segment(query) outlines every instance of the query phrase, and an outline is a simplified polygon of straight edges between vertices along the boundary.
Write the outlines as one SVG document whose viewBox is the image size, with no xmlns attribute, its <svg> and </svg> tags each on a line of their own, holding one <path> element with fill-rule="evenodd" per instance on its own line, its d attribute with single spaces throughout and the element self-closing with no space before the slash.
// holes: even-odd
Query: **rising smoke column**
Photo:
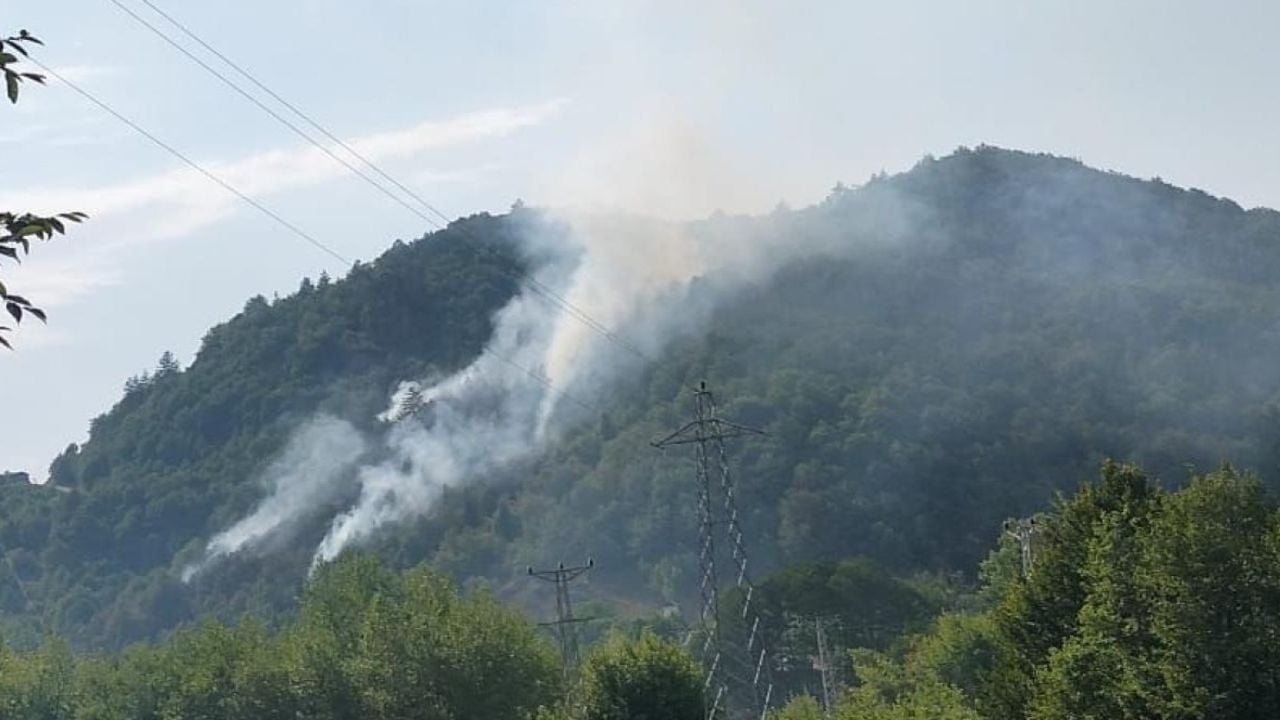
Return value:
<svg viewBox="0 0 1280 720">
<path fill-rule="evenodd" d="M 563 425 L 581 417 L 601 391 L 623 374 L 656 354 L 670 337 L 670 330 L 653 320 L 666 316 L 649 311 L 666 305 L 701 267 L 694 244 L 680 234 L 678 225 L 629 219 L 625 222 L 581 218 L 554 223 L 528 218 L 521 225 L 527 254 L 540 263 L 519 293 L 494 318 L 494 333 L 484 351 L 467 368 L 435 382 L 402 383 L 390 402 L 395 408 L 413 386 L 419 395 L 421 411 L 410 421 L 395 424 L 385 437 L 386 461 L 359 469 L 360 495 L 354 506 L 336 518 L 314 557 L 321 563 L 385 526 L 427 513 L 445 488 L 473 481 L 541 450 Z M 575 315 L 584 313 L 611 330 L 607 336 Z"/>
<path fill-rule="evenodd" d="M 333 558 L 345 547 L 366 537 L 380 528 L 427 512 L 445 488 L 481 477 L 535 451 L 547 431 L 538 418 L 552 416 L 560 396 L 513 367 L 512 363 L 537 374 L 542 370 L 557 318 L 543 299 L 526 288 L 496 314 L 493 335 L 485 351 L 464 369 L 435 383 L 420 383 L 420 410 L 414 419 L 392 425 L 384 440 L 389 457 L 382 462 L 361 468 L 357 477 L 361 489 L 355 505 L 337 517 L 316 553 L 317 562 Z M 538 273 L 540 283 L 559 270 L 554 267 Z"/>
<path fill-rule="evenodd" d="M 212 539 L 201 562 L 183 571 L 186 580 L 214 560 L 239 552 L 291 527 L 299 518 L 340 496 L 353 476 L 359 490 L 355 504 L 335 518 L 314 556 L 317 562 L 326 560 L 381 528 L 427 512 L 445 488 L 479 478 L 515 460 L 529 456 L 542 445 L 559 410 L 563 394 L 549 389 L 556 381 L 537 382 L 528 374 L 543 375 L 552 367 L 566 386 L 573 380 L 572 361 L 592 356 L 589 337 L 565 329 L 564 324 L 578 322 L 562 314 L 562 307 L 537 288 L 545 288 L 561 298 L 582 283 L 593 264 L 583 261 L 584 247 L 528 217 L 522 250 L 536 267 L 520 291 L 493 317 L 493 334 L 483 352 L 466 367 L 447 377 L 402 382 L 379 420 L 390 421 L 412 387 L 422 408 L 411 421 L 389 423 L 383 436 L 368 444 L 349 423 L 321 417 L 296 432 L 281 456 L 263 473 L 271 492 L 252 513 Z M 359 464 L 366 455 L 379 457 L 378 462 Z"/>
<path fill-rule="evenodd" d="M 783 214 L 768 221 L 727 218 L 701 223 L 678 223 L 610 213 L 563 216 L 553 223 L 537 213 L 522 210 L 523 250 L 535 266 L 531 280 L 494 317 L 492 337 L 485 349 L 472 363 L 450 376 L 402 381 L 379 420 L 390 421 L 411 390 L 419 397 L 419 412 L 405 422 L 392 422 L 370 448 L 351 427 L 332 420 L 300 432 L 268 473 L 272 492 L 253 513 L 210 541 L 205 559 L 214 560 L 258 543 L 334 498 L 334 478 L 353 478 L 359 490 L 354 504 L 334 519 L 314 556 L 315 563 L 326 561 L 385 527 L 428 513 L 445 488 L 479 480 L 511 463 L 535 455 L 561 430 L 595 404 L 618 380 L 657 356 L 674 337 L 701 330 L 714 308 L 742 288 L 765 278 L 791 258 L 850 249 L 849 241 L 803 233 Z M 610 331 L 606 335 L 565 310 L 565 301 Z M 301 473 L 293 465 L 325 467 Z M 365 456 L 378 456 L 378 462 L 358 464 Z M 891 205 L 883 220 L 900 213 Z"/>
<path fill-rule="evenodd" d="M 357 463 L 368 448 L 366 441 L 350 423 L 327 415 L 317 415 L 297 429 L 279 457 L 269 464 L 262 476 L 271 492 L 250 514 L 210 540 L 201 561 L 183 568 L 182 579 L 188 581 L 212 562 L 287 531 L 313 508 L 337 499 L 342 492 L 341 481 Z"/>
<path fill-rule="evenodd" d="M 318 563 L 386 527 L 427 513 L 445 488 L 479 480 L 515 461 L 531 457 L 585 412 L 578 402 L 595 411 L 617 381 L 658 356 L 672 338 L 702 331 L 713 309 L 797 258 L 856 252 L 872 237 L 876 243 L 898 243 L 913 224 L 914 209 L 903 207 L 897 195 L 869 194 L 870 188 L 858 193 L 866 207 L 843 223 L 849 235 L 814 231 L 815 209 L 749 217 L 720 215 L 698 222 L 680 222 L 610 210 L 609 202 L 593 202 L 591 210 L 542 211 L 518 210 L 505 220 L 513 224 L 532 278 L 493 318 L 493 334 L 484 352 L 466 367 L 447 377 L 405 378 L 379 419 L 391 420 L 411 388 L 420 396 L 422 410 L 406 422 L 393 423 L 368 447 L 350 444 L 343 477 L 356 484 L 356 503 L 335 518 L 314 556 Z M 273 474 L 272 493 L 254 513 L 214 539 L 206 556 L 215 559 L 260 542 L 333 498 L 309 500 L 308 479 L 286 472 Z M 680 154 L 665 164 L 662 182 L 669 192 L 679 194 L 681 184 L 700 185 L 709 173 L 687 165 L 696 155 Z M 668 133 L 662 133 L 645 147 L 665 146 Z M 583 312 L 605 332 L 574 316 Z M 309 436 L 294 439 L 303 454 Z M 852 217 L 861 217 L 871 226 L 860 227 Z M 360 457 L 379 458 L 361 465 Z"/>
</svg>

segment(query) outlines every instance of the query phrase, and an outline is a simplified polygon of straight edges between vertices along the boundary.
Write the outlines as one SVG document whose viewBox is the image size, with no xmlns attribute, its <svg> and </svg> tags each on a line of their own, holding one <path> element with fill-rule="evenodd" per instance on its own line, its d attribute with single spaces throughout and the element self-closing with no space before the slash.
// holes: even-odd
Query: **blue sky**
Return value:
<svg viewBox="0 0 1280 720">
<path fill-rule="evenodd" d="M 782 200 L 796 206 L 816 201 L 837 181 L 857 183 L 876 171 L 906 169 L 922 155 L 982 143 L 1075 156 L 1095 166 L 1202 188 L 1248 205 L 1280 206 L 1280 88 L 1272 75 L 1280 63 L 1280 3 L 975 1 L 967 2 L 671 2 L 339 0 L 153 0 L 449 214 L 505 210 L 517 196 L 533 203 L 609 205 L 679 217 L 713 210 L 766 211 Z M 235 314 L 252 294 L 290 293 L 304 276 L 342 275 L 343 266 L 234 199 L 55 81 L 48 87 L 27 86 L 19 106 L 0 109 L 0 155 L 6 161 L 0 208 L 49 211 L 84 210 L 94 217 L 70 236 L 38 247 L 21 269 L 4 266 L 5 282 L 50 311 L 49 327 L 24 326 L 14 337 L 18 352 L 0 354 L 0 406 L 12 419 L 0 438 L 0 468 L 43 473 L 54 453 L 87 434 L 88 420 L 118 400 L 122 384 L 168 349 L 188 363 L 208 327 Z M 419 237 L 429 227 L 327 159 L 173 50 L 106 0 L 18 0 L 5 4 L 9 32 L 25 27 L 46 41 L 42 60 L 347 257 L 370 260 L 395 239 Z M 138 0 L 120 0 L 171 31 Z"/>
</svg>

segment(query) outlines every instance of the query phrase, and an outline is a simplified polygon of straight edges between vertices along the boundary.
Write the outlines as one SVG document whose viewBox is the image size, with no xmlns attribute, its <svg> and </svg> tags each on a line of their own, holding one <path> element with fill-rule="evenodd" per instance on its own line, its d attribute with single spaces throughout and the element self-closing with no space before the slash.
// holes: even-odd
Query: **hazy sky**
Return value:
<svg viewBox="0 0 1280 720">
<path fill-rule="evenodd" d="M 152 0 L 449 214 L 505 210 L 517 196 L 536 204 L 606 204 L 684 217 L 711 210 L 767 210 L 783 199 L 794 206 L 815 202 L 838 180 L 856 184 L 878 170 L 904 170 L 923 155 L 981 143 L 1074 156 L 1094 165 L 1228 195 L 1244 205 L 1280 206 L 1280 43 L 1280 2 L 1064 2 L 683 2 L 331 0 Z M 190 170 L 54 80 L 49 87 L 27 86 L 18 106 L 0 108 L 1 209 L 47 211 L 84 210 L 94 217 L 70 236 L 38 247 L 21 269 L 0 268 L 7 285 L 49 310 L 49 327 L 25 326 L 12 338 L 18 351 L 0 354 L 1 469 L 24 469 L 42 477 L 52 455 L 87 435 L 88 420 L 117 401 L 125 378 L 151 367 L 166 349 L 188 363 L 208 327 L 232 316 L 252 294 L 290 293 L 304 276 L 342 275 L 345 268 Z M 395 239 L 419 237 L 428 226 L 301 141 L 105 0 L 18 0 L 3 3 L 6 34 L 25 27 L 46 41 L 42 60 L 350 259 L 370 260 Z M 180 37 L 138 0 L 119 0 Z"/>
</svg>

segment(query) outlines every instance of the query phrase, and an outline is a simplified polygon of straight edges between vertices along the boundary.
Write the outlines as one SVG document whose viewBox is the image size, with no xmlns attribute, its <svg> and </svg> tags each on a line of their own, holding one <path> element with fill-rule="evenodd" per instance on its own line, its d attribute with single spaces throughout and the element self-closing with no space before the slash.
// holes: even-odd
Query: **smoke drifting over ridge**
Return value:
<svg viewBox="0 0 1280 720">
<path fill-rule="evenodd" d="M 516 212 L 508 219 L 536 280 L 621 335 L 638 353 L 610 341 L 526 287 L 495 315 L 488 350 L 457 374 L 413 379 L 426 405 L 417 418 L 386 428 L 353 453 L 340 497 L 352 503 L 337 514 L 293 472 L 267 478 L 273 492 L 253 513 L 213 540 L 208 558 L 269 545 L 301 517 L 333 517 L 313 556 L 321 561 L 387 527 L 429 513 L 444 488 L 495 477 L 506 465 L 535 456 L 586 414 L 570 397 L 592 406 L 677 337 L 702 334 L 712 317 L 724 332 L 768 335 L 743 344 L 761 351 L 733 359 L 764 397 L 793 370 L 830 380 L 833 393 L 847 394 L 835 415 L 862 439 L 834 450 L 820 503 L 788 505 L 775 497 L 759 498 L 765 523 L 834 528 L 860 516 L 859 528 L 886 528 L 882 518 L 951 516 L 961 507 L 976 518 L 1017 513 L 1084 476 L 1101 455 L 1139 460 L 1159 474 L 1225 457 L 1256 467 L 1267 459 L 1245 441 L 1274 419 L 1251 398 L 1276 398 L 1276 371 L 1265 362 L 1276 333 L 1269 311 L 1221 322 L 1241 291 L 1254 309 L 1275 307 L 1268 247 L 1274 212 L 1246 212 L 1229 201 L 1090 169 L 1075 161 L 981 147 L 922 162 L 910 172 L 874 181 L 805 210 L 676 222 L 605 212 Z M 786 539 L 798 556 L 840 552 L 904 559 L 910 552 L 894 529 L 882 535 L 801 536 Z M 582 522 L 600 536 L 612 536 L 625 520 L 580 503 L 541 522 L 552 528 Z M 969 561 L 979 518 L 935 549 L 938 555 Z M 1032 456 L 1044 476 L 1034 481 L 1015 479 Z M 544 376 L 560 393 L 530 379 L 524 370 Z M 410 386 L 403 383 L 391 400 L 394 410 Z M 968 488 L 1004 487 L 997 497 Z M 808 458 L 808 446 L 780 450 Z"/>
<path fill-rule="evenodd" d="M 281 455 L 265 469 L 264 476 L 271 482 L 271 494 L 259 504 L 253 513 L 216 536 L 208 543 L 203 562 L 185 568 L 182 573 L 183 580 L 188 581 L 206 564 L 247 547 L 287 533 L 300 517 L 299 509 L 334 501 L 341 495 L 341 482 L 368 449 L 367 442 L 350 423 L 327 415 L 321 415 L 313 418 L 296 430 Z"/>
<path fill-rule="evenodd" d="M 689 223 L 724 207 L 732 211 L 769 206 L 758 183 L 723 151 L 722 133 L 710 130 L 698 103 L 721 104 L 723 90 L 683 97 L 668 95 L 671 78 L 654 76 L 639 63 L 627 82 L 628 94 L 647 99 L 648 113 L 589 142 L 530 189 L 562 210 L 523 223 L 521 235 L 533 279 L 494 316 L 494 331 L 484 352 L 464 369 L 444 378 L 406 378 L 389 400 L 388 421 L 411 387 L 420 391 L 423 413 L 410 421 L 393 424 L 381 437 L 347 445 L 350 455 L 337 464 L 353 467 L 360 494 L 354 505 L 335 518 L 315 553 L 315 562 L 327 560 L 382 527 L 427 513 L 444 488 L 480 479 L 510 463 L 535 454 L 613 382 L 659 353 L 674 336 L 698 329 L 716 305 L 735 290 L 762 279 L 789 260 L 832 249 L 829 239 L 809 241 L 732 223 Z M 305 490 L 316 481 L 279 470 L 277 462 L 263 478 L 271 493 L 252 513 L 209 541 L 203 561 L 183 571 L 188 580 L 210 561 L 249 548 L 332 500 L 326 493 Z M 719 3 L 703 18 L 721 49 L 697 62 L 721 89 L 748 78 L 731 48 L 761 48 L 767 25 L 751 21 L 760 11 Z M 611 11 L 616 67 L 637 50 L 624 40 L 634 26 L 628 11 Z M 545 287 L 618 337 L 611 340 L 536 290 Z M 323 437 L 305 428 L 295 435 L 286 456 Z M 892 221 L 878 235 L 894 236 Z M 360 465 L 364 456 L 384 458 Z"/>
<path fill-rule="evenodd" d="M 391 423 L 379 438 L 364 438 L 348 423 L 329 417 L 315 418 L 296 431 L 284 453 L 263 474 L 269 494 L 251 513 L 210 540 L 202 561 L 183 570 L 188 580 L 211 561 L 257 546 L 350 491 L 350 478 L 359 486 L 355 503 L 335 517 L 313 556 L 316 562 L 327 560 L 385 527 L 428 513 L 444 488 L 476 481 L 518 460 L 533 456 L 561 431 L 580 418 L 612 383 L 658 354 L 672 338 L 697 329 L 720 300 L 782 265 L 787 259 L 835 249 L 822 243 L 797 241 L 784 233 L 751 231 L 732 217 L 695 224 L 596 212 L 569 212 L 546 218 L 538 211 L 518 211 L 511 219 L 519 224 L 532 279 L 493 317 L 493 333 L 484 352 L 460 371 L 441 378 L 405 378 L 378 419 L 390 421 L 412 386 L 420 395 L 420 410 L 413 418 Z M 539 288 L 547 288 L 617 335 L 612 340 L 552 302 Z"/>
</svg>

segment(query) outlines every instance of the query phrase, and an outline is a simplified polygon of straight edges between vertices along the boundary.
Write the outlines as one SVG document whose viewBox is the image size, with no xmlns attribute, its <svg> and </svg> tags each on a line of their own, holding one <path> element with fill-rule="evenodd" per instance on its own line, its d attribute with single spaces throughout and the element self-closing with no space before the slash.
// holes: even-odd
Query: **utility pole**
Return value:
<svg viewBox="0 0 1280 720">
<path fill-rule="evenodd" d="M 1035 517 L 1013 520 L 1006 520 L 1003 526 L 1005 534 L 1015 539 L 1019 543 L 1020 549 L 1022 574 L 1024 578 L 1029 577 L 1034 563 L 1034 546 L 1035 538 L 1041 529 Z"/>
<path fill-rule="evenodd" d="M 701 606 L 699 620 L 703 635 L 701 659 L 705 674 L 704 693 L 707 720 L 714 720 L 722 708 L 728 708 L 733 700 L 744 709 L 749 708 L 763 720 L 769 712 L 773 689 L 769 659 L 760 625 L 760 619 L 752 604 L 754 588 L 748 573 L 748 560 L 739 519 L 734 483 L 730 474 L 724 444 L 724 439 L 764 433 L 720 418 L 712 394 L 702 381 L 694 394 L 694 419 L 666 437 L 651 444 L 659 449 L 688 444 L 695 445 L 697 501 L 699 517 L 699 550 Z M 733 562 L 734 583 L 743 598 L 740 612 L 745 638 L 725 639 L 727 628 L 721 621 L 719 577 L 717 563 L 717 537 L 721 528 Z M 741 697 L 749 691 L 750 698 Z"/>
<path fill-rule="evenodd" d="M 539 624 L 545 627 L 553 627 L 560 643 L 564 674 L 566 678 L 573 677 L 579 662 L 579 650 L 577 626 L 592 618 L 574 617 L 569 590 L 569 583 L 577 579 L 594 567 L 594 559 L 588 559 L 587 564 L 574 567 L 566 567 L 562 561 L 554 570 L 536 570 L 530 566 L 527 570 L 528 576 L 554 583 L 556 588 L 557 620 Z"/>
</svg>

